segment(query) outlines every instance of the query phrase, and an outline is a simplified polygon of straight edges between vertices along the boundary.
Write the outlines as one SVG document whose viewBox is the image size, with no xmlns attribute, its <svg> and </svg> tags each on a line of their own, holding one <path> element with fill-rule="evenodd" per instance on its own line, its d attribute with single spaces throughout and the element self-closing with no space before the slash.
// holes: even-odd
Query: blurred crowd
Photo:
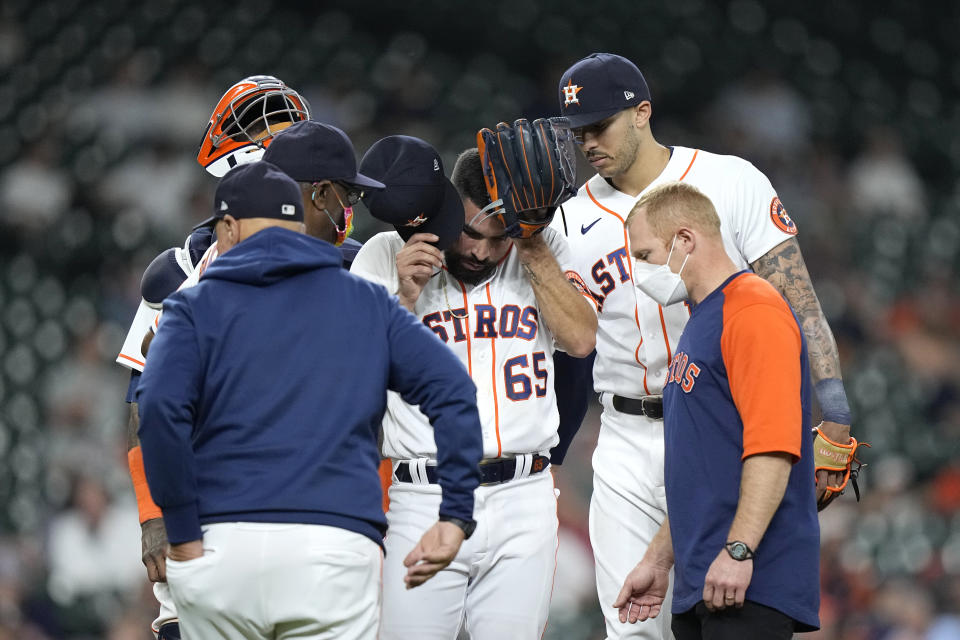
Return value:
<svg viewBox="0 0 960 640">
<path fill-rule="evenodd" d="M 960 19 L 957 6 L 941 12 L 904 3 L 833 3 L 824 11 L 756 0 L 606 3 L 604 10 L 559 1 L 511 0 L 480 9 L 422 0 L 385 7 L 371 0 L 324 3 L 324 11 L 309 13 L 267 0 L 211 3 L 59 0 L 41 3 L 13 0 L 0 5 L 0 427 L 0 639 L 145 640 L 156 608 L 140 560 L 138 516 L 126 470 L 126 370 L 113 363 L 139 299 L 139 274 L 157 252 L 181 243 L 191 225 L 207 216 L 215 183 L 194 160 L 205 123 L 220 93 L 244 75 L 274 73 L 309 98 L 315 118 L 347 129 L 360 153 L 382 135 L 401 133 L 423 137 L 439 148 L 449 166 L 480 128 L 504 120 L 555 114 L 559 71 L 590 51 L 609 50 L 636 60 L 652 87 L 657 140 L 747 157 L 769 176 L 798 227 L 806 261 L 838 342 L 857 438 L 868 442 L 858 504 L 851 491 L 822 514 L 822 624 L 814 639 L 941 640 L 960 637 L 960 284 L 960 192 L 957 188 L 960 63 L 953 31 Z M 599 414 L 592 409 L 557 476 L 560 495 L 561 544 L 548 639 L 603 638 L 586 523 Z M 382 229 L 361 208 L 355 237 L 362 241 Z M 482 38 L 475 26 L 484 20 L 495 37 Z"/>
</svg>

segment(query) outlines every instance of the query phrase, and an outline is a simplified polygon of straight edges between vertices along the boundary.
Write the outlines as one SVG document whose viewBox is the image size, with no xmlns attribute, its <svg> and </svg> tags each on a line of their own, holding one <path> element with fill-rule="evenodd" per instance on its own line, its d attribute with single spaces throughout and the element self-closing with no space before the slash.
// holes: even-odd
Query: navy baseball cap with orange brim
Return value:
<svg viewBox="0 0 960 640">
<path fill-rule="evenodd" d="M 383 138 L 372 145 L 361 160 L 360 168 L 364 173 L 382 181 L 386 186 L 384 190 L 365 194 L 363 200 L 371 214 L 376 218 L 392 225 L 405 241 L 416 233 L 433 233 L 440 239 L 434 243 L 441 251 L 454 244 L 462 231 L 465 219 L 463 203 L 456 189 L 445 175 L 442 161 L 436 149 L 421 139 L 400 134 Z"/>
<path fill-rule="evenodd" d="M 644 77 L 635 64 L 620 55 L 605 53 L 594 53 L 577 62 L 564 72 L 559 84 L 560 115 L 568 119 L 571 128 L 576 129 L 594 124 L 623 110 L 651 100 L 649 89 Z"/>
</svg>

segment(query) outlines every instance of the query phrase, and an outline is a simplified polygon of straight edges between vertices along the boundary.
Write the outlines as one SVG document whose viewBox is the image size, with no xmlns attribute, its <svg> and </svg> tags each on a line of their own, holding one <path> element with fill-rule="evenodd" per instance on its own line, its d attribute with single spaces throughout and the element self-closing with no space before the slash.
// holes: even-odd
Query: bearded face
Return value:
<svg viewBox="0 0 960 640">
<path fill-rule="evenodd" d="M 473 257 L 459 253 L 453 247 L 444 251 L 447 268 L 450 274 L 457 279 L 468 284 L 475 285 L 487 279 L 496 269 L 497 262 L 489 260 L 478 260 Z"/>
</svg>

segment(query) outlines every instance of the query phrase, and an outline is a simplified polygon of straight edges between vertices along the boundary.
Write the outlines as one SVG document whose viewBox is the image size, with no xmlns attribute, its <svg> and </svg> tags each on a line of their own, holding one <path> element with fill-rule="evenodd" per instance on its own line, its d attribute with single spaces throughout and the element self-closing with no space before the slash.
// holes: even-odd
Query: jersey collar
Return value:
<svg viewBox="0 0 960 640">
<path fill-rule="evenodd" d="M 597 174 L 589 180 L 591 190 L 599 197 L 609 196 L 614 194 L 635 201 L 652 188 L 667 182 L 677 181 L 683 176 L 690 165 L 693 157 L 697 150 L 690 148 L 669 146 L 670 152 L 670 157 L 667 164 L 659 175 L 638 196 L 634 197 L 617 190 L 610 181 Z"/>
</svg>

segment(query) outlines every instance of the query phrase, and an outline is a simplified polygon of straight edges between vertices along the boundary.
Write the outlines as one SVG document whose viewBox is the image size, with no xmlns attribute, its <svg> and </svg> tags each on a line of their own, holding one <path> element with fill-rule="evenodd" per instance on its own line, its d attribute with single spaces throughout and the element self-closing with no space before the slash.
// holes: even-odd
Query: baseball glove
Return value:
<svg viewBox="0 0 960 640">
<path fill-rule="evenodd" d="M 826 437 L 819 427 L 815 427 L 814 454 L 815 473 L 821 470 L 843 473 L 843 481 L 837 486 L 827 486 L 823 495 L 818 499 L 817 504 L 818 511 L 822 511 L 843 492 L 849 481 L 853 486 L 857 501 L 861 498 L 857 482 L 857 478 L 862 467 L 866 466 L 855 457 L 858 447 L 870 447 L 869 443 L 861 443 L 851 436 L 849 444 L 840 444 Z"/>
<path fill-rule="evenodd" d="M 572 133 L 565 118 L 540 118 L 531 123 L 524 119 L 517 119 L 512 127 L 504 122 L 499 123 L 495 131 L 484 127 L 477 134 L 477 144 L 481 158 L 486 187 L 492 203 L 488 206 L 504 225 L 507 235 L 512 237 L 529 238 L 550 224 L 557 207 L 576 194 L 575 158 Z"/>
</svg>

